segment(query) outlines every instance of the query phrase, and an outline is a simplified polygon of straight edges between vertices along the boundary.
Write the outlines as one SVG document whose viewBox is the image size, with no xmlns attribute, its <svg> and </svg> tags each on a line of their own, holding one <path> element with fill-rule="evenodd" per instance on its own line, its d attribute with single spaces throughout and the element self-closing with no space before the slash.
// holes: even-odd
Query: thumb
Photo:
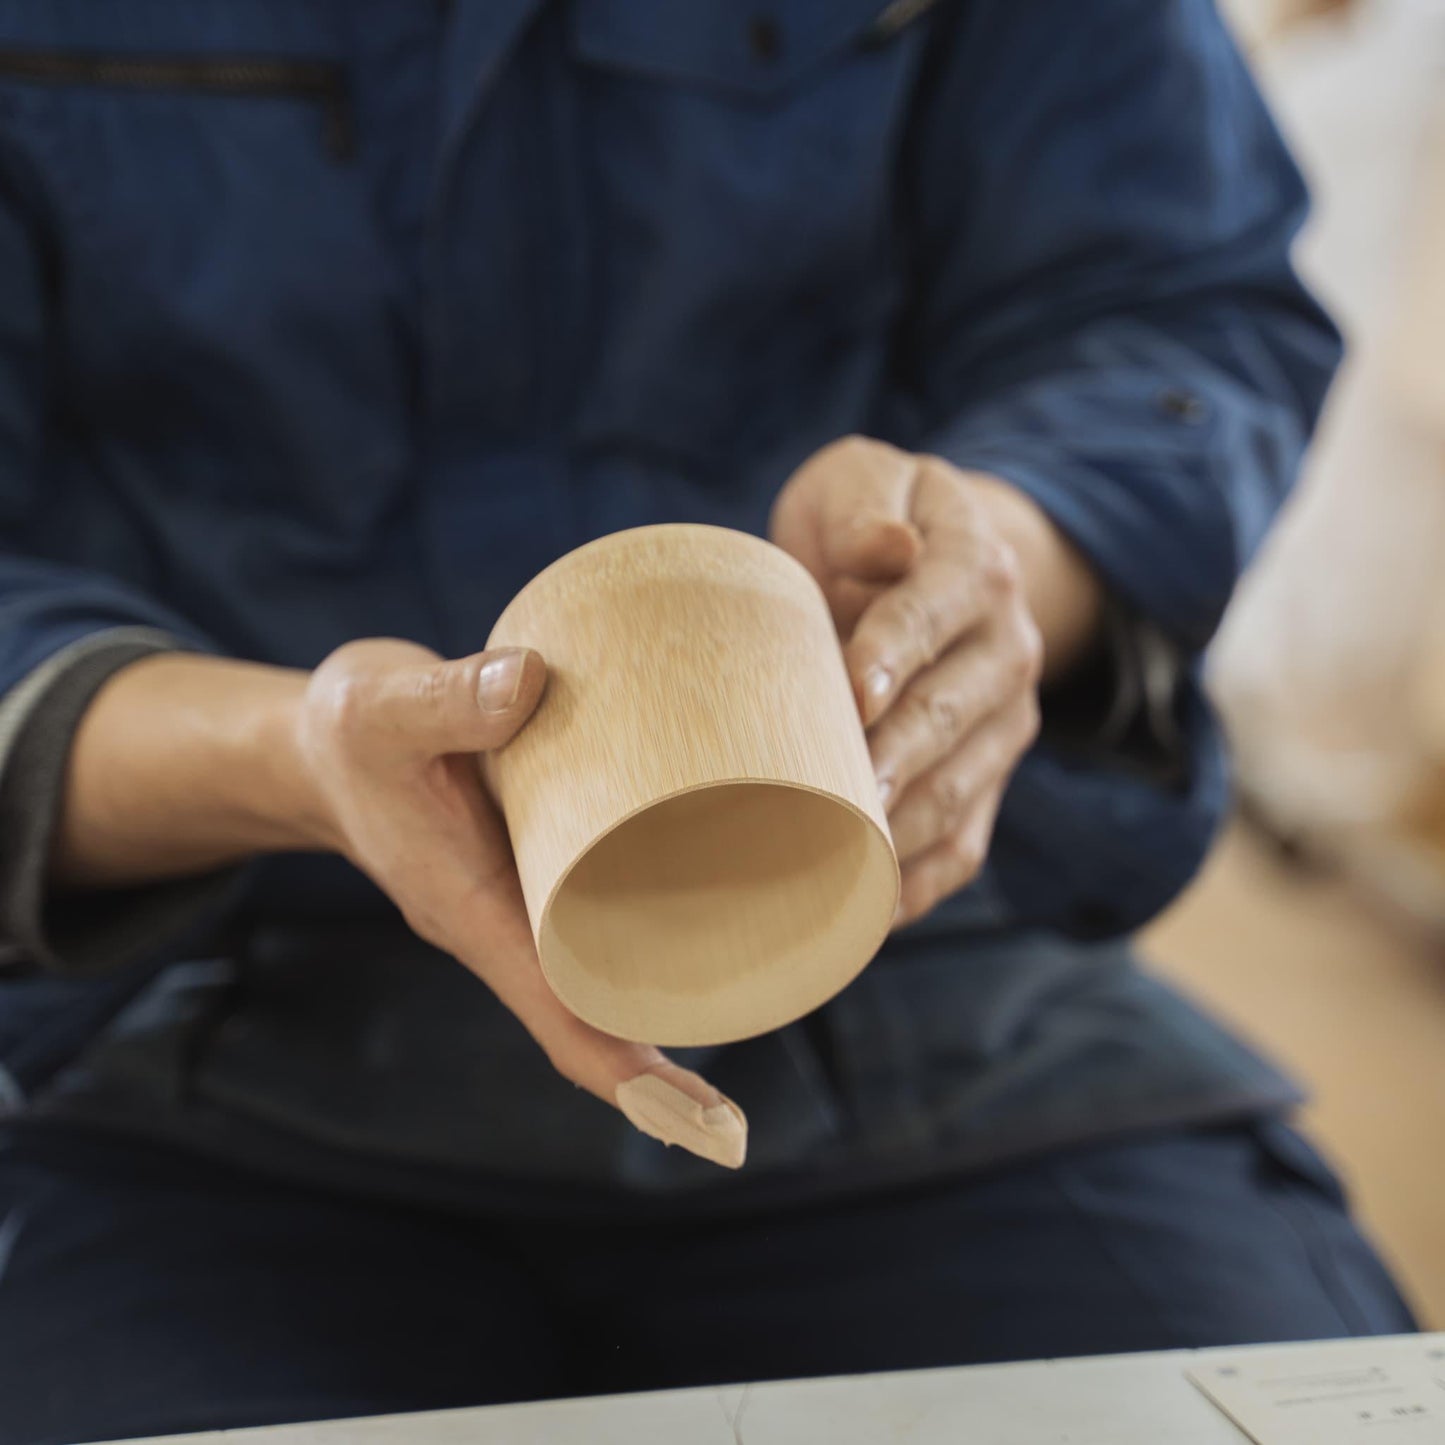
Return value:
<svg viewBox="0 0 1445 1445">
<path fill-rule="evenodd" d="M 501 747 L 515 735 L 532 714 L 544 690 L 547 670 L 539 654 L 527 648 L 501 648 L 390 675 L 371 705 L 376 725 L 397 731 L 409 746 L 434 754 L 481 752 Z"/>
<path fill-rule="evenodd" d="M 861 511 L 849 517 L 834 516 L 824 533 L 826 562 L 833 572 L 862 582 L 885 583 L 899 580 L 911 569 L 923 546 L 919 530 L 908 519 L 880 511 Z"/>
<path fill-rule="evenodd" d="M 900 579 L 912 566 L 922 548 L 922 539 L 910 516 L 919 470 L 918 457 L 872 438 L 850 438 L 821 454 L 817 460 L 820 479 L 819 533 L 825 564 L 831 572 L 863 582 L 884 583 Z"/>
<path fill-rule="evenodd" d="M 822 448 L 802 465 L 781 492 L 772 515 L 772 539 L 806 564 L 827 591 L 838 578 L 866 584 L 893 583 L 909 571 L 922 548 L 922 539 L 909 514 L 919 471 L 919 458 L 885 443 L 865 437 L 848 437 Z"/>
</svg>

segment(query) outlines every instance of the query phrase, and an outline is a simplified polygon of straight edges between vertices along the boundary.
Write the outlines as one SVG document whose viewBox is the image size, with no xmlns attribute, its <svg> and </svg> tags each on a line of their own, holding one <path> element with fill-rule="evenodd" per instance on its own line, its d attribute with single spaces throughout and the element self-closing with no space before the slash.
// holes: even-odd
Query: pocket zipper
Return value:
<svg viewBox="0 0 1445 1445">
<path fill-rule="evenodd" d="M 344 72 L 340 66 L 320 61 L 234 56 L 217 57 L 127 56 L 81 51 L 70 52 L 0 49 L 0 77 L 43 85 L 87 85 L 96 87 L 299 99 L 321 106 L 325 120 L 325 143 L 329 156 L 338 161 L 348 160 L 355 152 L 354 126 Z"/>
<path fill-rule="evenodd" d="M 864 35 L 864 48 L 881 47 L 935 6 L 938 0 L 891 0 L 877 17 Z"/>
</svg>

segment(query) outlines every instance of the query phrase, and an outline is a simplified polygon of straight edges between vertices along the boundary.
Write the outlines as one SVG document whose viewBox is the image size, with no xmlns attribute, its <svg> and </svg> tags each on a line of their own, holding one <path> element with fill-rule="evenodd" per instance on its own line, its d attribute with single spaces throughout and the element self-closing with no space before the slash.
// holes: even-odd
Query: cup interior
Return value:
<svg viewBox="0 0 1445 1445">
<path fill-rule="evenodd" d="M 763 1033 L 813 1010 L 854 977 L 874 954 L 887 932 L 897 895 L 897 869 L 889 842 L 874 821 L 837 797 L 777 782 L 742 781 L 708 785 L 661 800 L 632 815 L 597 841 L 560 881 L 546 911 L 538 943 L 545 973 L 558 995 L 579 1017 L 615 1035 L 670 1046 L 715 1044 Z"/>
</svg>

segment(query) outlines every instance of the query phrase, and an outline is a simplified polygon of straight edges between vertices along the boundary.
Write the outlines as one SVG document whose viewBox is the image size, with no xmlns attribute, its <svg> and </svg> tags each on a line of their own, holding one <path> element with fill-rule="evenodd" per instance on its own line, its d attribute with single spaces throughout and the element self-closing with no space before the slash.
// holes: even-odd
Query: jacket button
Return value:
<svg viewBox="0 0 1445 1445">
<path fill-rule="evenodd" d="M 777 59 L 781 51 L 781 32 L 778 23 L 770 17 L 760 15 L 752 17 L 748 26 L 748 44 L 754 59 L 765 62 L 771 62 Z"/>
<path fill-rule="evenodd" d="M 1197 396 L 1184 390 L 1171 388 L 1162 393 L 1159 399 L 1159 406 L 1167 417 L 1189 424 L 1198 424 L 1206 418 L 1207 408 L 1203 400 Z"/>
</svg>

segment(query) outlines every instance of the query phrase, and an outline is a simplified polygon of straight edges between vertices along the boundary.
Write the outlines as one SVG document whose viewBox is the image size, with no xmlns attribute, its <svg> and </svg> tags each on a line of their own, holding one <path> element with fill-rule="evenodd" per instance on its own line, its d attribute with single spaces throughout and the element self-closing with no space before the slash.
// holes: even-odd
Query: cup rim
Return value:
<svg viewBox="0 0 1445 1445">
<path fill-rule="evenodd" d="M 802 792 L 829 802 L 863 823 L 869 835 L 868 855 L 880 852 L 887 862 L 892 884 L 887 911 L 880 910 L 881 925 L 865 949 L 858 949 L 859 963 L 849 974 L 830 977 L 825 989 L 799 1007 L 764 1022 L 752 1033 L 721 1038 L 661 1038 L 641 1040 L 662 1046 L 683 1047 L 735 1042 L 783 1027 L 819 1007 L 853 982 L 876 956 L 889 934 L 901 894 L 901 869 L 890 834 L 869 812 L 847 797 L 827 789 L 792 780 L 763 777 L 741 776 L 733 778 L 709 779 L 680 787 L 636 805 L 593 839 L 568 865 L 555 881 L 539 912 L 538 958 L 549 987 L 580 1020 L 611 1034 L 609 1021 L 578 1005 L 558 988 L 541 946 L 559 896 L 576 870 L 606 840 L 635 819 L 678 798 L 706 791 L 751 785 Z"/>
</svg>

